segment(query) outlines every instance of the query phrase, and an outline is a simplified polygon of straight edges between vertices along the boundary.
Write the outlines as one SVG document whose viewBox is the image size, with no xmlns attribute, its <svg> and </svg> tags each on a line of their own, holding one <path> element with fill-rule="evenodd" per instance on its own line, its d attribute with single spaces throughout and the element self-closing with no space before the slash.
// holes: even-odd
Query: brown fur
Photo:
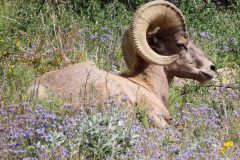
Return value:
<svg viewBox="0 0 240 160">
<path fill-rule="evenodd" d="M 47 73 L 36 79 L 36 84 L 40 84 L 40 86 L 37 85 L 33 86 L 29 89 L 29 93 L 36 93 L 37 89 L 46 86 L 47 90 L 52 92 L 56 95 L 59 95 L 66 103 L 70 103 L 76 107 L 81 108 L 90 104 L 93 103 L 103 104 L 109 97 L 117 95 L 120 98 L 126 95 L 129 99 L 129 106 L 135 106 L 137 105 L 146 107 L 146 110 L 149 116 L 153 118 L 155 125 L 165 127 L 171 119 L 168 109 L 168 104 L 169 86 L 174 76 L 194 79 L 200 82 L 204 82 L 210 80 L 214 74 L 214 66 L 210 60 L 205 56 L 204 52 L 199 49 L 190 41 L 179 33 L 172 38 L 162 40 L 159 36 L 152 37 L 157 39 L 153 41 L 148 44 L 160 54 L 165 54 L 167 55 L 176 53 L 180 55 L 179 59 L 173 63 L 167 66 L 162 66 L 148 63 L 144 61 L 139 57 L 139 62 L 136 68 L 129 72 L 122 73 L 118 75 L 100 70 L 91 62 L 84 62 L 77 64 L 71 65 L 65 68 Z M 44 92 L 46 93 L 41 95 L 37 94 L 38 97 L 46 97 L 48 92 Z M 159 48 L 158 45 L 162 45 Z"/>
<path fill-rule="evenodd" d="M 113 96 L 117 96 L 121 99 L 123 97 L 128 96 L 128 101 L 130 106 L 136 106 L 136 105 L 144 107 L 149 114 L 149 116 L 153 118 L 156 125 L 164 127 L 171 118 L 167 108 L 165 106 L 167 101 L 162 101 L 163 96 L 168 94 L 168 87 L 164 86 L 164 92 L 161 92 L 161 85 L 165 83 L 159 83 L 160 85 L 151 85 L 152 81 L 158 80 L 156 81 L 167 80 L 164 78 L 158 78 L 163 70 L 163 68 L 158 66 L 151 66 L 147 67 L 146 70 L 155 70 L 154 68 L 156 67 L 160 72 L 149 79 L 148 75 L 143 75 L 142 80 L 139 75 L 136 77 L 124 78 L 117 75 L 100 70 L 96 67 L 94 63 L 90 62 L 84 62 L 77 64 L 71 65 L 65 68 L 47 73 L 40 77 L 36 79 L 36 84 L 40 84 L 29 89 L 29 93 L 36 94 L 38 88 L 46 86 L 47 92 L 41 95 L 37 94 L 38 98 L 40 96 L 43 98 L 49 96 L 50 93 L 54 93 L 55 95 L 59 95 L 66 103 L 70 103 L 78 108 L 82 108 L 90 104 L 95 103 L 100 104 L 104 104 L 109 97 Z M 160 93 L 157 97 L 156 93 Z M 158 114 L 162 116 L 158 118 Z M 154 90 L 151 89 L 157 86 Z M 154 78 L 153 80 L 150 79 Z"/>
</svg>

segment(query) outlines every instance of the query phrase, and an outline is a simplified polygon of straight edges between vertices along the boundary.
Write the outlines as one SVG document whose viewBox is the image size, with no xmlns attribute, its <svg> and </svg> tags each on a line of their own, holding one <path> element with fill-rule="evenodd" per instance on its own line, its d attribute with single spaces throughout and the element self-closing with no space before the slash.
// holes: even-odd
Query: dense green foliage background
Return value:
<svg viewBox="0 0 240 160">
<path fill-rule="evenodd" d="M 28 87 L 35 77 L 40 75 L 48 71 L 63 67 L 67 65 L 88 60 L 92 60 L 102 69 L 109 71 L 121 71 L 127 69 L 123 60 L 121 50 L 121 39 L 124 31 L 128 26 L 134 11 L 141 5 L 150 0 L 71 0 L 67 1 L 63 0 L 26 0 L 16 1 L 0 0 L 0 109 L 5 110 L 13 104 L 20 104 L 29 100 L 34 105 L 40 103 L 60 115 L 68 115 L 68 111 L 61 112 L 59 111 L 63 104 L 59 99 L 52 98 L 51 101 L 45 101 L 31 100 L 26 93 Z M 230 6 L 217 6 L 213 3 L 204 4 L 203 0 L 171 0 L 183 13 L 186 17 L 189 35 L 192 40 L 209 55 L 218 68 L 227 67 L 234 68 L 239 74 L 240 68 L 240 2 L 236 1 Z M 181 107 L 176 109 L 174 105 L 178 104 L 182 106 L 189 102 L 199 105 L 205 103 L 217 110 L 219 114 L 226 115 L 220 106 L 224 103 L 230 116 L 236 108 L 239 108 L 239 86 L 240 77 L 235 76 L 237 83 L 234 87 L 237 98 L 224 101 L 226 97 L 225 93 L 218 99 L 211 99 L 209 88 L 192 81 L 183 87 L 172 84 L 170 100 L 171 110 L 175 116 L 184 109 Z M 226 133 L 225 139 L 234 140 L 234 144 L 239 144 L 239 126 L 237 123 L 239 119 L 229 119 L 230 132 Z M 99 150 L 95 150 L 87 151 L 80 156 L 93 157 L 99 154 Z M 99 160 L 112 151 L 109 147 L 106 152 L 102 149 Z M 100 138 L 105 137 L 104 132 L 99 131 Z M 123 146 L 124 154 L 129 146 Z M 91 117 L 87 120 L 95 122 L 95 119 Z M 28 156 L 37 154 L 35 152 L 31 152 Z M 0 122 L 5 118 L 0 116 Z M 200 136 L 202 129 L 198 128 Z M 94 132 L 90 130 L 87 134 Z M 73 158 L 77 154 L 72 154 Z M 1 123 L 0 124 L 0 133 L 1 131 Z M 121 138 L 119 143 L 122 144 Z M 117 156 L 117 152 L 113 154 Z M 14 157 L 14 153 L 10 156 Z"/>
</svg>

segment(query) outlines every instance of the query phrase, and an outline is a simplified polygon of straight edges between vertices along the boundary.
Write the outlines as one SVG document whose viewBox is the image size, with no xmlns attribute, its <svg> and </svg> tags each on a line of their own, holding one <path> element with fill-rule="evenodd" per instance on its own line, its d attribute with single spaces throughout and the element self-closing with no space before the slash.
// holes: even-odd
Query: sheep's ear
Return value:
<svg viewBox="0 0 240 160">
<path fill-rule="evenodd" d="M 176 37 L 176 46 L 178 47 L 182 47 L 187 48 L 187 46 L 188 38 L 187 40 L 184 36 L 180 35 Z"/>
</svg>

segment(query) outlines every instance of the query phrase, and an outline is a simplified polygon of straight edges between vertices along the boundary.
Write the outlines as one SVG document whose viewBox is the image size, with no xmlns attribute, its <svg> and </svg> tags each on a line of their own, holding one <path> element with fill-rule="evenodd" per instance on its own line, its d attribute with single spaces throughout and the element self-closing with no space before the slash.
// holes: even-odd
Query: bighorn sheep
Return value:
<svg viewBox="0 0 240 160">
<path fill-rule="evenodd" d="M 168 108 L 168 104 L 169 86 L 174 76 L 193 79 L 202 82 L 208 81 L 213 77 L 215 68 L 212 62 L 205 56 L 204 52 L 195 46 L 192 41 L 188 39 L 186 26 L 184 18 L 181 12 L 172 4 L 166 1 L 160 0 L 156 0 L 145 4 L 137 10 L 132 20 L 129 28 L 125 33 L 123 37 L 122 48 L 125 61 L 130 71 L 122 73 L 118 75 L 100 70 L 91 62 L 84 62 L 72 65 L 59 70 L 49 72 L 40 77 L 35 80 L 35 84 L 28 90 L 40 97 L 45 97 L 50 91 L 59 96 L 66 102 L 78 107 L 83 105 L 91 101 L 102 103 L 107 100 L 109 96 L 113 95 L 124 96 L 128 96 L 129 105 L 136 105 L 145 106 L 148 114 L 152 118 L 155 125 L 160 126 L 166 126 L 171 118 Z"/>
</svg>

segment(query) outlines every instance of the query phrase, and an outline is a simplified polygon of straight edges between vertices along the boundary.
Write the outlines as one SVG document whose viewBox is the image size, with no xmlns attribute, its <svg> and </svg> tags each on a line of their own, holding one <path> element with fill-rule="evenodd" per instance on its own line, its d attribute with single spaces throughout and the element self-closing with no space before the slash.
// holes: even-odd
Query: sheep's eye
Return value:
<svg viewBox="0 0 240 160">
<path fill-rule="evenodd" d="M 176 46 L 177 46 L 179 50 L 188 50 L 186 46 L 186 45 L 179 43 L 177 43 Z"/>
</svg>

